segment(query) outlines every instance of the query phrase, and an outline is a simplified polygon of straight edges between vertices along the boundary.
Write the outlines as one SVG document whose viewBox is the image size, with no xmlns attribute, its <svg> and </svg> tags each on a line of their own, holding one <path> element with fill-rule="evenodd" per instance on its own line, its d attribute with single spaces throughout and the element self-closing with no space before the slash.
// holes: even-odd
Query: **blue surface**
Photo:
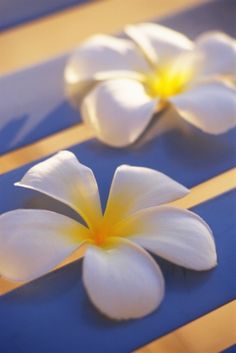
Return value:
<svg viewBox="0 0 236 353">
<path fill-rule="evenodd" d="M 235 252 L 236 240 L 235 236 L 236 220 L 235 216 L 236 190 L 198 206 L 193 209 L 207 221 L 213 230 L 216 242 L 218 254 L 218 267 L 208 272 L 196 272 L 183 269 L 157 258 L 166 279 L 166 296 L 159 309 L 144 319 L 119 323 L 108 320 L 96 311 L 90 303 L 85 293 L 81 279 L 81 260 L 22 287 L 0 298 L 0 344 L 1 352 L 8 353 L 53 353 L 76 353 L 80 352 L 99 353 L 126 353 L 161 336 L 194 319 L 234 299 L 236 294 L 236 287 L 232 277 L 232 270 L 235 265 Z"/>
<path fill-rule="evenodd" d="M 80 118 L 76 112 L 72 110 L 64 95 L 64 89 L 63 72 L 65 63 L 67 56 L 64 55 L 46 63 L 0 78 L 1 115 L 0 126 L 0 155 L 5 153 L 13 149 L 35 141 L 50 134 L 64 129 L 79 122 Z"/>
<path fill-rule="evenodd" d="M 88 2 L 90 0 L 0 0 L 0 30 L 5 30 L 17 25 L 33 20 L 42 16 L 48 15 L 56 11 L 62 10 L 72 6 L 77 5 Z"/>
<path fill-rule="evenodd" d="M 66 54 L 53 60 L 11 75 L 0 77 L 0 90 L 1 104 L 0 111 L 1 115 L 0 124 L 0 155 L 11 150 L 33 142 L 41 138 L 75 124 L 82 120 L 79 116 L 69 105 L 65 99 L 63 85 L 63 72 L 66 59 L 69 55 Z M 221 0 L 208 3 L 204 6 L 166 18 L 159 22 L 181 31 L 194 38 L 203 31 L 218 29 L 224 31 L 232 36 L 236 36 L 235 16 L 236 8 L 236 2 L 233 0 Z M 218 141 L 224 141 L 225 137 L 218 136 Z"/>
</svg>

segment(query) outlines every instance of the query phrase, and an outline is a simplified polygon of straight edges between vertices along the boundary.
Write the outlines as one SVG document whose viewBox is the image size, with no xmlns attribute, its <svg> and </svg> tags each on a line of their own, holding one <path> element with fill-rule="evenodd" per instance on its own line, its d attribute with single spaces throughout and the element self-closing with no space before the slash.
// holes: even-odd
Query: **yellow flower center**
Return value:
<svg viewBox="0 0 236 353">
<path fill-rule="evenodd" d="M 109 237 L 109 233 L 108 228 L 102 225 L 95 231 L 91 232 L 90 240 L 96 245 L 99 246 L 103 247 L 103 246 L 106 242 L 107 238 Z"/>
<path fill-rule="evenodd" d="M 85 226 L 78 223 L 74 224 L 70 229 L 67 228 L 62 230 L 62 233 L 69 235 L 71 240 L 76 243 L 81 242 L 89 243 L 97 246 L 103 249 L 109 249 L 117 246 L 119 242 L 119 238 L 124 238 L 131 234 L 134 234 L 138 232 L 138 228 L 134 228 L 133 224 L 128 226 L 126 221 L 128 217 L 129 211 L 132 208 L 133 202 L 132 200 L 125 200 L 127 189 L 125 193 L 118 192 L 120 193 L 115 196 L 113 195 L 112 200 L 108 201 L 104 214 L 97 214 L 97 210 L 92 209 L 92 215 L 89 217 L 85 217 L 91 210 L 86 209 L 86 212 L 83 213 L 85 219 L 90 219 L 94 220 Z M 140 224 L 138 227 L 140 228 Z"/>
<path fill-rule="evenodd" d="M 125 200 L 125 194 L 119 193 L 115 198 L 114 194 L 112 200 L 113 201 L 109 200 L 105 211 L 101 218 L 97 221 L 94 227 L 88 227 L 88 241 L 93 244 L 103 248 L 108 248 L 113 241 L 111 243 L 111 239 L 118 236 L 122 236 L 119 230 L 120 223 L 123 218 L 128 211 L 132 206 L 132 200 Z"/>
<path fill-rule="evenodd" d="M 114 230 L 110 222 L 105 221 L 104 216 L 99 223 L 93 228 L 88 227 L 84 238 L 84 240 L 91 244 L 95 245 L 102 248 L 108 248 L 110 243 L 110 238 L 112 238 Z M 78 236 L 78 231 L 77 233 L 77 238 Z"/>
<path fill-rule="evenodd" d="M 188 67 L 184 68 L 184 67 L 178 68 L 172 65 L 162 67 L 157 71 L 150 74 L 146 75 L 144 83 L 146 90 L 147 94 L 153 98 L 158 97 L 162 100 L 166 100 L 170 97 L 178 94 L 184 91 L 187 85 L 191 79 L 193 75 L 193 71 Z"/>
</svg>

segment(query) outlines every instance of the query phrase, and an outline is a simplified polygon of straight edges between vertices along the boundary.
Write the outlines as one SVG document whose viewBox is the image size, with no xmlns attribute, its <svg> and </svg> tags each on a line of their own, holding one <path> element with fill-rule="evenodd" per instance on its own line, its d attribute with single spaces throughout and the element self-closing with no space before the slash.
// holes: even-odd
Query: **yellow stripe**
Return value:
<svg viewBox="0 0 236 353">
<path fill-rule="evenodd" d="M 171 205 L 183 208 L 191 208 L 226 192 L 232 190 L 236 188 L 236 168 L 233 169 L 215 177 L 192 188 L 190 194 L 183 198 L 172 203 Z M 0 295 L 4 294 L 18 287 L 23 285 L 25 283 L 13 283 L 0 277 Z M 84 254 L 85 246 L 74 253 L 64 261 L 56 268 L 62 267 L 74 261 L 79 259 Z"/>
<path fill-rule="evenodd" d="M 93 137 L 92 131 L 86 126 L 82 124 L 79 124 L 72 127 L 46 137 L 36 142 L 8 153 L 0 157 L 0 175 L 13 170 L 26 164 L 37 160 L 43 158 L 60 150 L 66 149 L 72 146 L 83 142 Z"/>
<path fill-rule="evenodd" d="M 105 1 L 100 1 L 78 6 L 73 8 L 15 28 L 2 33 L 0 37 L 0 73 L 7 73 L 20 68 L 28 66 L 61 54 L 71 49 L 80 43 L 87 37 L 96 33 L 113 33 L 121 30 L 123 26 L 129 23 L 133 23 L 148 20 L 173 13 L 206 1 L 207 0 L 177 0 L 173 1 L 159 0 L 109 0 Z"/>
<path fill-rule="evenodd" d="M 219 308 L 180 328 L 161 338 L 156 340 L 149 344 L 135 351 L 134 353 L 218 353 L 236 343 L 236 302 L 235 300 Z"/>
<path fill-rule="evenodd" d="M 191 208 L 209 200 L 220 195 L 236 188 L 236 168 L 234 168 L 221 174 L 198 185 L 192 188 L 190 193 L 185 197 L 169 204 L 172 206 L 184 208 Z"/>
</svg>

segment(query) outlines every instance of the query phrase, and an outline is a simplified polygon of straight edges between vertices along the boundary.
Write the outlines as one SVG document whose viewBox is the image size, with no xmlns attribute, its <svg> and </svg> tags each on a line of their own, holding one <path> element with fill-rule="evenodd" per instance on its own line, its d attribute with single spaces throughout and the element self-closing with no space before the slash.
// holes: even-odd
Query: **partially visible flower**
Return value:
<svg viewBox="0 0 236 353">
<path fill-rule="evenodd" d="M 236 91 L 233 83 L 236 78 L 236 41 L 225 34 L 218 32 L 208 32 L 198 37 L 194 43 L 184 35 L 168 28 L 149 23 L 126 27 L 126 33 L 131 40 L 100 35 L 94 36 L 79 47 L 69 60 L 65 70 L 66 89 L 70 98 L 81 112 L 83 120 L 90 125 L 98 138 L 109 145 L 118 146 L 124 146 L 133 143 L 142 133 L 149 123 L 155 113 L 168 106 L 172 105 L 180 116 L 198 128 L 208 133 L 220 134 L 236 126 Z"/>
<path fill-rule="evenodd" d="M 210 229 L 202 219 L 192 212 L 162 205 L 184 196 L 188 192 L 186 188 L 163 174 L 152 169 L 123 165 L 117 168 L 112 183 L 105 211 L 103 215 L 96 181 L 92 171 L 87 167 L 81 164 L 71 152 L 63 151 L 31 168 L 17 185 L 23 187 L 36 190 L 68 205 L 82 216 L 86 225 L 80 223 L 63 215 L 44 210 L 20 209 L 0 215 L 0 274 L 10 280 L 17 281 L 28 281 L 44 275 L 83 244 L 87 244 L 83 265 L 83 282 L 90 299 L 99 310 L 110 318 L 119 319 L 139 318 L 148 314 L 158 307 L 164 297 L 164 281 L 160 268 L 144 248 L 178 265 L 195 270 L 207 270 L 216 266 L 217 258 L 214 240 Z"/>
</svg>

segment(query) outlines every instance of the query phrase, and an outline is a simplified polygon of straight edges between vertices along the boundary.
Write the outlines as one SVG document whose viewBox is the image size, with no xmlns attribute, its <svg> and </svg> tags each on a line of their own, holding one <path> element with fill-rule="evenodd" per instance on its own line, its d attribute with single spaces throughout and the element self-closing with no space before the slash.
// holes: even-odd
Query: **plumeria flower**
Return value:
<svg viewBox="0 0 236 353">
<path fill-rule="evenodd" d="M 194 43 L 184 35 L 173 30 L 156 24 L 146 23 L 133 26 L 128 26 L 125 31 L 130 39 L 117 38 L 98 34 L 82 44 L 74 53 L 69 60 L 65 70 L 65 78 L 67 94 L 81 112 L 83 120 L 93 129 L 96 136 L 102 141 L 113 146 L 125 146 L 134 142 L 143 132 L 150 122 L 154 114 L 171 105 L 181 117 L 191 124 L 207 133 L 216 134 L 223 133 L 236 126 L 236 90 L 233 83 L 236 78 L 236 41 L 227 35 L 219 32 L 208 32 L 198 37 Z"/>
<path fill-rule="evenodd" d="M 164 281 L 160 268 L 146 250 L 158 255 L 178 265 L 195 270 L 208 270 L 216 265 L 217 258 L 214 240 L 211 231 L 206 223 L 193 212 L 168 206 L 164 204 L 182 197 L 188 193 L 187 189 L 160 172 L 147 168 L 122 165 L 115 171 L 105 211 L 103 214 L 96 180 L 91 169 L 80 163 L 72 152 L 64 151 L 32 167 L 16 185 L 38 191 L 64 203 L 76 211 L 84 219 L 84 224 L 61 214 L 46 210 L 20 209 L 8 212 L 0 216 L 0 274 L 11 281 L 29 281 L 46 274 L 70 254 L 83 245 L 87 244 L 83 262 L 83 282 L 89 297 L 94 305 L 104 314 L 113 319 L 126 319 L 143 317 L 158 307 L 164 297 Z"/>
</svg>

